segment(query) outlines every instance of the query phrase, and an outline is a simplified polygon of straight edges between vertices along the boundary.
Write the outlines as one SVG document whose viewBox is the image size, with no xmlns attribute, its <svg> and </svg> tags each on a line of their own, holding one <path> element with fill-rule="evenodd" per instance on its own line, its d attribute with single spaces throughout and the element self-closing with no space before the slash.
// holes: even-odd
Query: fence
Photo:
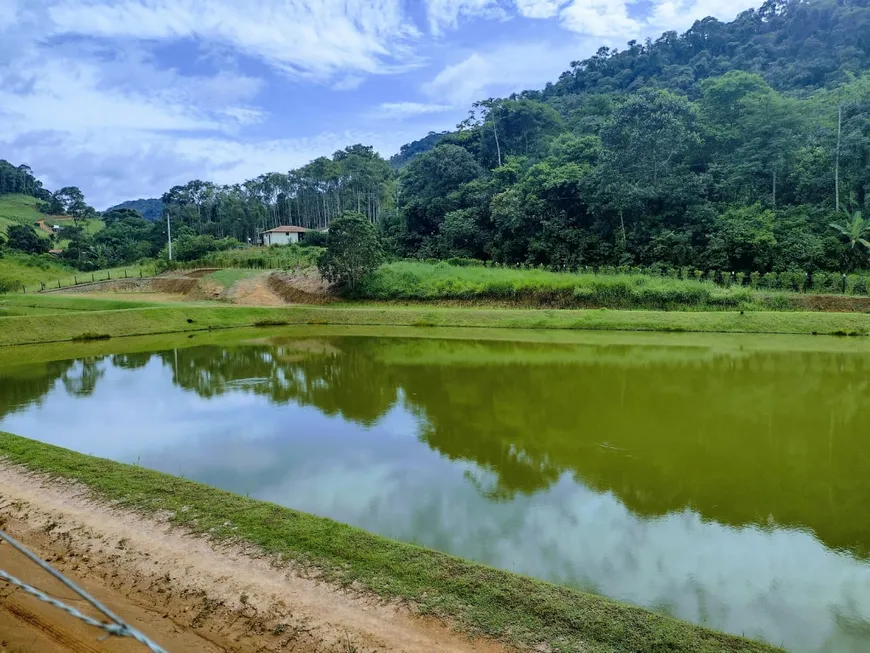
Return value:
<svg viewBox="0 0 870 653">
<path fill-rule="evenodd" d="M 45 281 L 37 281 L 32 284 L 18 283 L 3 283 L 0 279 L 0 290 L 3 294 L 14 293 L 29 294 L 102 282 L 135 278 L 143 278 L 151 275 L 150 270 L 148 274 L 142 267 L 132 270 L 127 268 L 112 270 L 103 270 L 87 273 L 78 273 L 71 276 Z"/>
</svg>

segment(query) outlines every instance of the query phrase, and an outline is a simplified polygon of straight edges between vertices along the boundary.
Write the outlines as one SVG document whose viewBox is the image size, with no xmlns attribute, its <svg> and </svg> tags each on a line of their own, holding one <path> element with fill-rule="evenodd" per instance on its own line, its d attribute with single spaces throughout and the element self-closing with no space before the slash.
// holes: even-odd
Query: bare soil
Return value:
<svg viewBox="0 0 870 653">
<path fill-rule="evenodd" d="M 331 292 L 331 285 L 314 269 L 290 274 L 278 272 L 273 272 L 267 276 L 266 282 L 271 291 L 288 303 L 317 304 L 329 303 L 335 299 Z"/>
<path fill-rule="evenodd" d="M 203 269 L 180 273 L 166 274 L 151 278 L 111 280 L 68 287 L 51 291 L 60 294 L 80 294 L 94 297 L 111 293 L 114 298 L 151 299 L 155 301 L 182 301 L 219 300 L 239 305 L 252 306 L 281 306 L 289 304 L 323 304 L 335 300 L 330 291 L 330 285 L 314 270 L 293 273 L 265 272 L 239 280 L 229 288 L 204 278 L 213 269 Z"/>
<path fill-rule="evenodd" d="M 46 233 L 50 234 L 54 233 L 52 228 L 47 225 L 45 219 L 39 219 L 36 223 L 40 230 Z"/>
<path fill-rule="evenodd" d="M 870 312 L 870 297 L 853 296 L 845 295 L 816 295 L 808 294 L 806 295 L 795 295 L 794 300 L 796 307 L 800 310 L 831 312 L 858 312 L 865 313 Z"/>
<path fill-rule="evenodd" d="M 236 652 L 359 653 L 502 652 L 502 645 L 480 639 L 473 641 L 435 620 L 414 615 L 412 608 L 337 588 L 243 546 L 217 544 L 170 527 L 166 519 L 148 518 L 96 502 L 83 486 L 51 480 L 0 462 L 0 526 L 168 651 Z M 144 651 L 143 646 L 129 639 L 100 640 L 101 633 L 0 580 L 0 652 L 23 653 L 54 651 L 82 653 Z M 93 615 L 71 592 L 4 543 L 0 547 L 0 568 Z"/>
<path fill-rule="evenodd" d="M 225 294 L 225 298 L 234 304 L 253 306 L 281 306 L 285 304 L 284 300 L 272 291 L 267 282 L 268 275 L 262 274 L 237 281 Z"/>
</svg>

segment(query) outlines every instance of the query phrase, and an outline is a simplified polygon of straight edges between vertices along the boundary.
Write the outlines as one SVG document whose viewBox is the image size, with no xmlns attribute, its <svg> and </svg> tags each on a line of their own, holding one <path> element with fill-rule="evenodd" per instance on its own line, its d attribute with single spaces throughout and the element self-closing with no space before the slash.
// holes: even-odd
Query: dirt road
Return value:
<svg viewBox="0 0 870 653">
<path fill-rule="evenodd" d="M 400 653 L 495 653 L 504 650 L 499 644 L 480 640 L 472 641 L 441 623 L 415 616 L 405 607 L 342 591 L 237 545 L 217 547 L 204 539 L 170 529 L 165 520 L 147 518 L 93 502 L 84 488 L 66 483 L 55 483 L 0 462 L 0 526 L 170 652 L 195 651 L 205 653 L 291 651 L 298 653 Z M 132 640 L 111 639 L 99 642 L 100 633 L 0 580 L 0 652 L 31 653 L 50 651 L 82 653 L 141 652 L 146 649 Z M 4 543 L 0 547 L 0 568 L 92 615 L 83 602 Z"/>
</svg>

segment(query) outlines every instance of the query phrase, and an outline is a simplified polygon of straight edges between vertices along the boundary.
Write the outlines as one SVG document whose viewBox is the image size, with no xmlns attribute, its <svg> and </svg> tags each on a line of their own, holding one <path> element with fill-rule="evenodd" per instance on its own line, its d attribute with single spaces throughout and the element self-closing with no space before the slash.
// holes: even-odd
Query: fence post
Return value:
<svg viewBox="0 0 870 653">
<path fill-rule="evenodd" d="M 77 276 L 74 276 L 74 284 L 77 285 L 78 285 L 77 278 Z"/>
<path fill-rule="evenodd" d="M 111 280 L 111 278 L 110 271 L 107 271 L 107 280 Z"/>
<path fill-rule="evenodd" d="M 92 271 L 92 283 L 95 282 L 95 275 Z"/>
<path fill-rule="evenodd" d="M 60 281 L 61 280 L 57 279 L 57 286 L 59 290 L 61 287 Z"/>
<path fill-rule="evenodd" d="M 127 270 L 125 268 L 124 273 L 124 278 L 126 279 L 128 278 L 127 274 Z"/>
</svg>

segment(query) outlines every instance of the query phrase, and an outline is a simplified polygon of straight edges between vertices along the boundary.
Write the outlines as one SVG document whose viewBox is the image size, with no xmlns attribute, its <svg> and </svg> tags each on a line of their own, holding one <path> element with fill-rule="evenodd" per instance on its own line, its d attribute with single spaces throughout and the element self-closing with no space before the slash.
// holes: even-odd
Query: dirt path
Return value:
<svg viewBox="0 0 870 653">
<path fill-rule="evenodd" d="M 505 650 L 495 643 L 469 639 L 438 622 L 412 615 L 407 608 L 342 591 L 236 545 L 217 547 L 204 539 L 170 529 L 166 521 L 143 517 L 91 501 L 86 490 L 73 484 L 53 482 L 0 462 L 0 526 L 81 585 L 118 614 L 169 651 L 241 652 L 414 653 L 495 653 Z M 98 641 L 99 633 L 59 611 L 0 581 L 0 650 L 5 653 L 68 652 L 136 652 L 146 650 L 133 640 Z M 84 610 L 68 591 L 4 543 L 0 547 L 0 568 Z"/>
<path fill-rule="evenodd" d="M 226 293 L 226 297 L 234 304 L 252 306 L 285 306 L 284 300 L 273 292 L 267 285 L 268 272 L 237 281 Z"/>
<path fill-rule="evenodd" d="M 52 228 L 47 225 L 45 219 L 41 219 L 36 221 L 39 228 L 46 233 L 50 234 L 54 233 Z"/>
</svg>

